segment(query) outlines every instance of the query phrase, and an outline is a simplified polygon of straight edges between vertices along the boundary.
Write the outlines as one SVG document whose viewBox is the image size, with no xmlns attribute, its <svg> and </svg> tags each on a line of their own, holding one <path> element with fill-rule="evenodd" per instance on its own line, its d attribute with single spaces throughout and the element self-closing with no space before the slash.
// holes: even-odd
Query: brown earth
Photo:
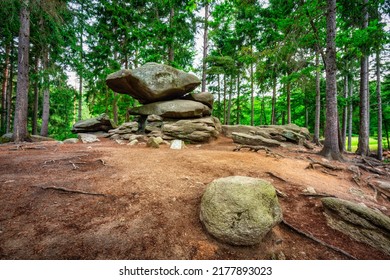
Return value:
<svg viewBox="0 0 390 280">
<path fill-rule="evenodd" d="M 358 259 L 389 259 L 389 256 L 328 227 L 324 216 L 320 197 L 303 196 L 301 191 L 310 186 L 320 193 L 326 193 L 341 198 L 364 203 L 390 216 L 390 202 L 379 195 L 376 202 L 373 198 L 373 190 L 365 186 L 359 187 L 352 179 L 353 174 L 347 169 L 340 171 L 329 171 L 318 165 L 315 169 L 305 169 L 309 164 L 308 156 L 321 161 L 321 157 L 296 148 L 280 148 L 272 150 L 286 157 L 281 158 L 266 155 L 263 150 L 256 153 L 245 150 L 233 152 L 235 146 L 230 139 L 222 137 L 213 143 L 201 145 L 189 145 L 183 150 L 171 150 L 166 145 L 157 150 L 141 146 L 131 147 L 103 139 L 100 143 L 62 145 L 52 142 L 25 144 L 18 149 L 14 144 L 0 145 L 0 259 L 228 259 L 332 259 L 350 259 L 347 256 L 306 237 L 283 224 L 278 225 L 268 234 L 260 245 L 249 247 L 230 246 L 219 242 L 205 232 L 199 220 L 199 208 L 201 197 L 207 184 L 216 178 L 237 175 L 261 178 L 271 181 L 278 190 L 289 196 L 279 198 L 286 222 L 324 242 L 340 249 Z M 330 162 L 334 165 L 347 167 L 348 163 Z M 84 191 L 88 194 L 65 191 L 60 189 Z M 363 172 L 362 179 L 371 175 Z"/>
</svg>

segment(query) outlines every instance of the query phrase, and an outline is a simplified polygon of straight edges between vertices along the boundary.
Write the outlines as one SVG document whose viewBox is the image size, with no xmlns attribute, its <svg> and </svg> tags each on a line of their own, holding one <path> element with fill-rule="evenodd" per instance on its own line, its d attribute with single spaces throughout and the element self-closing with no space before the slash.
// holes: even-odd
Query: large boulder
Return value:
<svg viewBox="0 0 390 280">
<path fill-rule="evenodd" d="M 164 139 L 179 139 L 195 143 L 200 143 L 209 142 L 212 138 L 217 138 L 221 130 L 221 126 L 218 119 L 210 116 L 210 117 L 199 118 L 195 119 L 186 119 L 175 121 L 164 121 L 161 131 L 162 131 Z"/>
<path fill-rule="evenodd" d="M 72 130 L 73 133 L 82 133 L 93 132 L 102 131 L 107 132 L 112 129 L 116 127 L 115 123 L 105 114 L 102 114 L 98 116 L 97 117 L 85 120 L 82 120 L 74 124 Z"/>
<path fill-rule="evenodd" d="M 390 255 L 390 217 L 359 204 L 344 200 L 335 198 L 324 198 L 321 200 L 325 210 L 325 215 L 329 226 L 350 236 L 354 239 L 368 244 Z"/>
<path fill-rule="evenodd" d="M 268 182 L 260 179 L 240 176 L 233 176 L 214 180 L 209 184 L 204 193 L 201 201 L 200 214 L 200 219 L 208 232 L 218 239 L 224 242 L 235 245 L 253 245 L 258 244 L 273 227 L 282 221 L 282 211 L 278 202 L 275 188 Z"/>
<path fill-rule="evenodd" d="M 242 133 L 233 132 L 232 134 L 232 138 L 235 143 L 239 144 L 255 146 L 279 147 L 281 144 L 278 140 L 268 139 L 260 135 L 253 135 Z"/>
<path fill-rule="evenodd" d="M 129 111 L 130 114 L 135 115 L 145 115 L 143 116 L 152 115 L 157 115 L 166 118 L 172 118 L 177 119 L 202 117 L 207 116 L 211 114 L 210 108 L 203 104 L 199 102 L 187 100 L 178 100 L 164 101 L 156 102 L 137 107 L 131 108 Z"/>
<path fill-rule="evenodd" d="M 196 101 L 208 106 L 211 110 L 213 107 L 214 98 L 212 94 L 208 92 L 203 92 L 199 93 L 191 93 L 182 97 L 181 99 L 188 100 Z"/>
<path fill-rule="evenodd" d="M 13 140 L 13 133 L 7 133 L 3 135 L 0 138 L 0 144 L 12 142 Z"/>
<path fill-rule="evenodd" d="M 121 70 L 107 76 L 106 83 L 111 89 L 116 92 L 129 95 L 133 97 L 143 104 L 159 101 L 176 99 L 195 89 L 201 82 L 196 76 L 174 68 L 170 66 L 156 63 L 146 63 L 146 64 L 133 70 Z"/>
</svg>

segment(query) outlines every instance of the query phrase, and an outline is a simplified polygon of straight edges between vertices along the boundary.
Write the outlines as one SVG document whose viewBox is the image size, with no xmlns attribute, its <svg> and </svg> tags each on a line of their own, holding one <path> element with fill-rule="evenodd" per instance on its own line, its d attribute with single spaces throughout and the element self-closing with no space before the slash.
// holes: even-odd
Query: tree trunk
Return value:
<svg viewBox="0 0 390 280">
<path fill-rule="evenodd" d="M 209 9 L 209 5 L 208 0 L 205 5 L 204 27 L 203 44 L 203 51 L 202 70 L 202 84 L 201 88 L 202 92 L 205 92 L 206 90 L 206 61 L 208 49 L 208 27 Z"/>
<path fill-rule="evenodd" d="M 347 103 L 346 101 L 348 97 L 348 73 L 346 73 L 344 77 L 344 82 L 343 95 L 345 102 L 345 104 L 343 104 L 342 123 L 341 136 L 342 151 L 345 151 L 346 142 L 347 128 L 347 113 L 348 115 L 347 108 Z"/>
<path fill-rule="evenodd" d="M 3 75 L 2 92 L 1 113 L 1 122 L 0 131 L 2 132 L 6 131 L 7 115 L 7 93 L 9 77 L 9 73 L 10 55 L 11 48 L 10 45 L 6 45 L 5 57 L 6 55 Z"/>
<path fill-rule="evenodd" d="M 113 109 L 113 120 L 115 124 L 118 124 L 118 93 L 114 92 Z"/>
<path fill-rule="evenodd" d="M 237 108 L 236 124 L 240 124 L 240 117 L 241 113 L 240 102 L 240 74 L 238 70 L 237 79 L 237 101 L 236 99 L 237 105 L 236 104 Z"/>
<path fill-rule="evenodd" d="M 313 140 L 316 145 L 320 145 L 320 140 L 319 142 L 320 136 L 320 125 L 321 105 L 321 101 L 320 82 L 320 70 L 319 57 L 319 53 L 317 50 L 316 55 L 316 103 L 315 108 L 316 106 L 315 113 L 315 119 L 314 136 Z"/>
<path fill-rule="evenodd" d="M 276 74 L 275 69 L 273 69 L 273 85 L 272 102 L 272 106 L 271 121 L 271 125 L 275 125 L 276 121 L 276 89 L 277 85 Z"/>
<path fill-rule="evenodd" d="M 43 136 L 47 137 L 48 135 L 48 128 L 50 113 L 50 90 L 48 70 L 49 66 L 49 58 L 48 49 L 44 50 L 42 62 L 42 67 L 44 72 L 43 95 L 43 106 L 42 119 L 42 123 L 40 135 Z"/>
<path fill-rule="evenodd" d="M 336 46 L 335 42 L 336 30 L 336 0 L 327 0 L 327 39 L 326 62 L 326 117 L 325 136 L 324 147 L 320 153 L 324 156 L 328 158 L 339 160 L 341 159 L 338 137 L 338 121 L 337 98 L 337 91 L 336 76 L 337 72 L 336 59 Z"/>
<path fill-rule="evenodd" d="M 377 96 L 378 116 L 378 127 L 377 131 L 378 137 L 378 141 L 377 156 L 378 160 L 382 160 L 383 158 L 382 136 L 382 109 L 381 90 L 380 69 L 380 53 L 379 49 L 376 53 L 376 70 L 377 86 L 376 90 Z"/>
<path fill-rule="evenodd" d="M 287 83 L 287 91 L 286 89 L 287 93 L 287 124 L 291 124 L 291 85 L 289 80 Z"/>
<path fill-rule="evenodd" d="M 349 106 L 348 115 L 348 151 L 352 151 L 352 135 L 353 117 L 353 106 L 352 102 L 353 94 L 353 80 L 351 79 L 349 79 L 349 89 L 348 108 Z"/>
<path fill-rule="evenodd" d="M 220 80 L 220 74 L 218 74 L 218 79 L 217 77 L 218 81 L 217 80 L 218 88 L 218 117 L 221 121 L 222 116 L 221 107 L 222 107 L 221 104 L 221 94 L 220 85 L 221 87 L 220 83 L 221 85 Z"/>
<path fill-rule="evenodd" d="M 39 97 L 39 83 L 38 79 L 36 79 L 34 85 L 34 98 L 33 109 L 32 128 L 32 133 L 33 135 L 37 135 L 38 127 L 38 117 Z M 35 59 L 35 72 L 37 76 L 39 72 L 39 55 L 37 55 Z"/>
<path fill-rule="evenodd" d="M 231 115 L 232 99 L 233 83 L 233 75 L 230 76 L 230 81 L 229 96 L 228 105 L 227 120 L 227 124 L 230 125 L 231 123 Z"/>
<path fill-rule="evenodd" d="M 78 105 L 78 121 L 81 121 L 82 119 L 82 113 L 83 99 L 82 101 L 83 95 L 83 53 L 83 29 L 81 30 L 80 43 L 80 60 L 79 79 L 79 86 Z"/>
<path fill-rule="evenodd" d="M 254 75 L 253 62 L 251 62 L 250 74 L 250 78 L 251 94 L 251 126 L 255 125 L 254 124 Z M 251 46 L 251 54 L 253 51 L 253 46 Z"/>
<path fill-rule="evenodd" d="M 168 47 L 168 60 L 170 63 L 172 65 L 174 61 L 174 37 L 173 37 L 172 37 Z M 170 10 L 169 21 L 170 30 L 173 30 L 173 24 L 175 12 L 173 6 Z M 173 34 L 171 35 L 173 36 Z"/>
<path fill-rule="evenodd" d="M 223 108 L 224 122 L 225 126 L 227 123 L 227 119 L 226 102 L 226 97 L 227 87 L 226 82 L 227 84 L 226 74 L 224 74 L 224 88 L 223 99 L 224 97 L 223 104 Z"/>
<path fill-rule="evenodd" d="M 12 42 L 11 45 L 10 64 L 9 81 L 7 93 L 7 104 L 6 129 L 6 133 L 9 133 L 11 130 L 12 110 L 12 100 L 13 92 L 14 84 L 13 86 L 14 66 L 14 46 Z"/>
<path fill-rule="evenodd" d="M 25 0 L 21 2 L 20 17 L 19 43 L 18 52 L 18 66 L 17 89 L 16 103 L 14 119 L 13 139 L 17 143 L 25 140 L 28 136 L 27 129 L 28 101 L 29 79 L 29 56 L 30 22 L 29 0 Z"/>
<path fill-rule="evenodd" d="M 368 116 L 369 112 L 368 103 L 368 81 L 367 77 L 368 73 L 367 71 L 368 67 L 367 62 L 368 62 L 367 57 L 366 50 L 363 50 L 361 59 L 360 82 L 360 116 L 359 135 L 358 148 L 356 153 L 362 156 L 369 156 L 369 120 Z M 364 0 L 364 4 L 363 11 L 364 16 L 363 29 L 366 29 L 368 26 L 368 13 L 367 6 L 368 0 Z"/>
</svg>

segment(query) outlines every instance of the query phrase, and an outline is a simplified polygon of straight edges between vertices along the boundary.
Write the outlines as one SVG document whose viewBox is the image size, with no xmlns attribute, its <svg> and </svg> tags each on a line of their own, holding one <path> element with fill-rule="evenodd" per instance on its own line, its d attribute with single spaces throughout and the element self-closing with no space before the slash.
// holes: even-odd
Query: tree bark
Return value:
<svg viewBox="0 0 390 280">
<path fill-rule="evenodd" d="M 34 98 L 33 109 L 32 128 L 32 133 L 33 135 L 37 135 L 38 127 L 38 117 L 39 97 L 39 84 L 38 79 L 36 79 L 34 85 Z M 37 55 L 35 59 L 35 72 L 37 76 L 39 72 L 39 55 Z"/>
<path fill-rule="evenodd" d="M 227 125 L 230 125 L 231 123 L 231 114 L 232 100 L 233 84 L 233 75 L 231 75 L 230 78 L 230 82 L 229 95 L 227 115 Z"/>
<path fill-rule="evenodd" d="M 321 105 L 321 101 L 320 82 L 320 75 L 319 54 L 317 50 L 316 55 L 316 91 L 315 120 L 314 136 L 313 140 L 316 145 L 320 145 L 320 140 L 319 142 L 320 136 L 320 125 Z"/>
<path fill-rule="evenodd" d="M 18 67 L 17 88 L 16 103 L 14 119 L 13 139 L 17 143 L 24 141 L 28 137 L 27 128 L 28 102 L 29 78 L 29 59 L 30 25 L 30 20 L 29 1 L 25 0 L 21 2 L 20 17 L 19 43 L 18 52 Z"/>
<path fill-rule="evenodd" d="M 223 101 L 223 108 L 224 122 L 225 126 L 227 123 L 227 119 L 226 102 L 226 98 L 227 86 L 226 82 L 227 84 L 226 74 L 224 74 L 224 89 L 223 96 L 224 100 Z"/>
<path fill-rule="evenodd" d="M 118 97 L 118 93 L 114 92 L 113 109 L 113 120 L 115 124 L 118 124 L 118 103 L 117 101 Z"/>
<path fill-rule="evenodd" d="M 12 100 L 14 84 L 13 82 L 14 70 L 14 46 L 12 42 L 11 45 L 10 64 L 9 81 L 7 93 L 7 104 L 6 129 L 6 133 L 9 133 L 11 130 L 12 110 Z"/>
<path fill-rule="evenodd" d="M 78 105 L 78 121 L 81 121 L 82 119 L 82 113 L 83 99 L 82 101 L 83 95 L 83 55 L 83 28 L 82 28 L 80 36 L 80 60 L 79 79 L 79 86 Z M 82 7 L 82 12 L 83 10 L 83 5 Z"/>
<path fill-rule="evenodd" d="M 346 73 L 344 77 L 344 82 L 343 95 L 345 102 L 345 104 L 343 104 L 342 123 L 341 136 L 342 151 L 345 151 L 346 142 L 347 128 L 347 113 L 348 115 L 347 107 L 347 103 L 346 101 L 348 97 L 348 73 Z"/>
<path fill-rule="evenodd" d="M 204 27 L 203 42 L 203 53 L 202 72 L 202 84 L 201 88 L 202 92 L 205 92 L 206 90 L 206 69 L 207 69 L 206 65 L 206 61 L 208 50 L 208 27 L 209 9 L 209 5 L 208 0 L 205 5 Z"/>
<path fill-rule="evenodd" d="M 369 112 L 368 103 L 368 81 L 367 77 L 368 73 L 367 71 L 368 63 L 366 51 L 367 50 L 363 49 L 362 54 L 361 60 L 360 79 L 360 116 L 359 135 L 358 148 L 356 153 L 362 156 L 369 156 L 369 125 L 368 120 L 369 122 L 368 116 Z M 368 0 L 364 0 L 363 14 L 364 16 L 363 29 L 366 29 L 368 26 L 368 11 L 367 6 Z"/>
<path fill-rule="evenodd" d="M 171 41 L 168 47 L 168 61 L 170 62 L 171 66 L 174 61 L 174 39 L 172 36 Z M 169 20 L 169 24 L 170 30 L 173 30 L 173 24 L 175 12 L 173 6 L 170 10 Z"/>
<path fill-rule="evenodd" d="M 241 113 L 240 102 L 240 75 L 239 71 L 238 71 L 237 78 L 237 97 L 236 101 L 237 105 L 236 104 L 237 108 L 236 123 L 236 124 L 240 124 L 240 117 Z M 238 68 L 239 70 L 240 66 L 238 66 Z"/>
<path fill-rule="evenodd" d="M 289 80 L 287 83 L 287 91 L 286 89 L 287 93 L 287 124 L 291 124 L 291 85 Z"/>
<path fill-rule="evenodd" d="M 50 113 L 50 84 L 48 71 L 49 65 L 49 54 L 47 49 L 45 49 L 43 55 L 42 63 L 42 67 L 44 72 L 43 95 L 43 100 L 42 123 L 40 135 L 43 136 L 47 137 L 48 135 L 48 128 Z"/>
<path fill-rule="evenodd" d="M 251 96 L 251 126 L 255 125 L 254 124 L 254 71 L 253 62 L 251 62 L 250 74 L 250 78 Z M 253 46 L 251 46 L 251 53 L 253 53 Z"/>
<path fill-rule="evenodd" d="M 5 53 L 6 59 L 5 57 L 5 62 L 3 74 L 2 92 L 1 113 L 1 122 L 0 131 L 2 132 L 6 131 L 7 115 L 7 93 L 9 77 L 9 73 L 10 55 L 11 48 L 9 44 L 6 47 Z"/>
<path fill-rule="evenodd" d="M 383 156 L 382 137 L 382 109 L 381 90 L 380 69 L 380 51 L 378 50 L 376 54 L 376 72 L 377 86 L 376 91 L 377 95 L 378 117 L 378 127 L 377 131 L 378 137 L 378 141 L 377 156 L 378 160 L 383 160 Z"/>
<path fill-rule="evenodd" d="M 221 87 L 220 74 L 218 74 L 218 79 L 217 77 L 218 81 L 217 80 L 218 88 L 218 118 L 221 119 L 222 117 L 221 106 L 222 108 L 221 103 Z"/>
<path fill-rule="evenodd" d="M 325 136 L 324 147 L 320 153 L 324 156 L 331 159 L 339 160 L 342 158 L 339 147 L 338 134 L 338 121 L 337 98 L 337 91 L 336 76 L 337 72 L 336 59 L 336 46 L 335 42 L 336 30 L 336 0 L 327 0 L 327 39 L 326 62 L 326 117 Z"/>
<path fill-rule="evenodd" d="M 271 125 L 275 125 L 276 123 L 276 89 L 277 85 L 276 74 L 275 69 L 273 69 L 273 84 L 272 101 L 272 106 L 271 121 Z"/>
<path fill-rule="evenodd" d="M 352 135 L 353 117 L 353 106 L 352 102 L 353 94 L 353 80 L 351 79 L 349 79 L 349 89 L 348 108 L 349 106 L 348 115 L 348 151 L 352 151 Z"/>
</svg>

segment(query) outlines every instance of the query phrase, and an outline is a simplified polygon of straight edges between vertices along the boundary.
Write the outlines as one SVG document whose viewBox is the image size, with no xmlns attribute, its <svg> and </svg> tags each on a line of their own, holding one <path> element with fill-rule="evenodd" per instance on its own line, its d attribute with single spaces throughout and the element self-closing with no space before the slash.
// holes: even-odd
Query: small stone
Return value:
<svg viewBox="0 0 390 280">
<path fill-rule="evenodd" d="M 136 145 L 140 142 L 136 139 L 135 139 L 131 141 L 126 145 L 132 146 Z"/>
<path fill-rule="evenodd" d="M 119 140 L 115 140 L 116 143 L 121 145 L 125 145 L 123 144 L 127 143 L 123 140 L 117 139 Z"/>
<path fill-rule="evenodd" d="M 100 141 L 96 135 L 83 133 L 79 133 L 78 136 L 79 139 L 84 143 L 89 143 L 98 142 Z"/>
<path fill-rule="evenodd" d="M 155 148 L 159 148 L 159 141 L 158 137 L 150 137 L 147 142 L 147 146 L 150 147 Z M 162 142 L 162 138 L 161 140 L 160 144 Z"/>
<path fill-rule="evenodd" d="M 181 140 L 173 140 L 170 146 L 170 149 L 179 150 L 184 148 L 185 146 L 184 142 Z"/>
<path fill-rule="evenodd" d="M 65 144 L 75 144 L 79 142 L 79 139 L 75 138 L 68 138 L 70 139 L 66 139 L 62 142 Z"/>
<path fill-rule="evenodd" d="M 317 193 L 315 189 L 312 187 L 308 187 L 302 191 L 309 194 L 316 194 Z"/>
</svg>

